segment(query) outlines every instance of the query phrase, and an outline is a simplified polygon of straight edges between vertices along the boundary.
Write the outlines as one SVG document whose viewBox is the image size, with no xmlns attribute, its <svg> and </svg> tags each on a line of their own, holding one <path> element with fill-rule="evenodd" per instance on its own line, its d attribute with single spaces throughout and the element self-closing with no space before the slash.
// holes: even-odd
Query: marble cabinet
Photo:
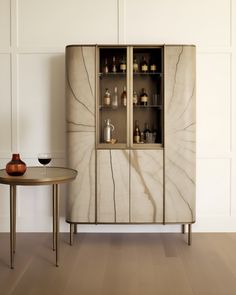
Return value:
<svg viewBox="0 0 236 295">
<path fill-rule="evenodd" d="M 165 222 L 168 223 L 191 223 L 195 221 L 195 189 L 196 167 L 196 110 L 195 87 L 195 47 L 191 46 L 166 46 L 165 51 L 165 124 L 165 143 L 164 147 L 165 151 Z"/>
<path fill-rule="evenodd" d="M 66 47 L 66 86 L 67 108 L 68 160 L 68 165 L 78 170 L 78 179 L 69 185 L 66 220 L 70 223 L 145 223 L 166 224 L 170 223 L 189 224 L 195 222 L 195 168 L 196 164 L 195 145 L 196 126 L 195 85 L 195 46 L 188 45 L 126 46 L 93 46 L 71 45 Z M 107 86 L 111 89 L 118 88 L 119 96 L 124 85 L 127 90 L 127 105 L 118 105 L 115 110 L 103 104 L 103 96 Z M 138 120 L 143 129 L 147 119 L 157 135 L 152 143 L 146 141 L 138 143 L 133 141 L 134 124 Z M 158 68 L 151 72 L 133 72 L 133 61 L 136 57 L 139 63 L 145 54 Z M 108 73 L 103 72 L 103 66 L 117 54 L 126 64 L 126 72 L 112 73 L 108 65 Z M 117 142 L 104 142 L 103 129 L 104 119 L 111 119 L 116 128 L 114 135 Z M 133 105 L 133 92 L 146 87 L 150 99 L 147 105 Z"/>
<path fill-rule="evenodd" d="M 139 222 L 146 223 L 163 223 L 163 150 L 132 150 L 130 160 L 130 221 L 133 223 Z"/>
</svg>

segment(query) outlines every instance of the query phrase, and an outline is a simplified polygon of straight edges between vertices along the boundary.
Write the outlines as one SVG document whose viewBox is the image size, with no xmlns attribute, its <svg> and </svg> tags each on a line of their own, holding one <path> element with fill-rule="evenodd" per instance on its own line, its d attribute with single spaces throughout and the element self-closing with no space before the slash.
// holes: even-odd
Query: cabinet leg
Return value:
<svg viewBox="0 0 236 295">
<path fill-rule="evenodd" d="M 73 225 L 74 224 L 70 223 L 70 244 L 72 247 L 73 243 Z"/>
<path fill-rule="evenodd" d="M 192 242 L 192 235 L 191 226 L 193 225 L 189 224 L 188 225 L 188 245 L 190 246 Z"/>
<path fill-rule="evenodd" d="M 77 224 L 74 224 L 74 234 L 77 234 Z"/>
<path fill-rule="evenodd" d="M 185 224 L 182 224 L 181 228 L 182 226 L 182 234 L 185 234 Z"/>
</svg>

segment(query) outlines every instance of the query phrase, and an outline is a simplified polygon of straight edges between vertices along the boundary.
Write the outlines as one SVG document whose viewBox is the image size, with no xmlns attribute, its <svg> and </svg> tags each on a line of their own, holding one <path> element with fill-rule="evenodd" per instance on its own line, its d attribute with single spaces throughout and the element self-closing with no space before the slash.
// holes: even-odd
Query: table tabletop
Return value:
<svg viewBox="0 0 236 295">
<path fill-rule="evenodd" d="M 8 175 L 5 169 L 1 169 L 0 172 L 0 183 L 4 184 L 13 185 L 46 185 L 51 184 L 64 183 L 70 181 L 71 181 L 76 178 L 77 174 L 77 171 L 73 169 L 62 167 L 46 167 L 46 171 L 45 172 L 45 167 L 41 167 L 37 166 L 38 167 L 27 167 L 27 169 L 24 175 L 20 176 L 12 176 Z"/>
</svg>

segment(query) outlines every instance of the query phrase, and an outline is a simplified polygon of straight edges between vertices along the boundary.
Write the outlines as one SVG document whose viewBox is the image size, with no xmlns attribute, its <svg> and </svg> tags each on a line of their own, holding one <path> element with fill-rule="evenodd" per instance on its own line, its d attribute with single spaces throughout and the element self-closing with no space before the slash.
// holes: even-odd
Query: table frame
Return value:
<svg viewBox="0 0 236 295">
<path fill-rule="evenodd" d="M 59 226 L 59 184 L 52 184 L 52 195 L 53 227 L 53 244 L 52 248 L 56 255 L 56 265 L 58 268 L 59 264 L 59 250 L 60 246 L 59 241 L 59 231 L 60 233 Z M 14 269 L 14 257 L 16 250 L 16 209 L 17 185 L 10 185 L 10 263 L 11 269 Z"/>
<path fill-rule="evenodd" d="M 60 183 L 66 183 L 75 179 L 77 175 L 77 170 L 61 167 L 47 167 L 47 171 L 56 171 L 56 174 L 45 174 L 43 178 L 41 174 L 42 167 L 28 167 L 29 173 L 31 170 L 32 174 L 20 176 L 8 176 L 4 168 L 0 170 L 0 183 L 9 185 L 10 189 L 10 265 L 11 269 L 14 269 L 14 261 L 16 249 L 16 208 L 17 190 L 17 186 L 33 186 L 48 185 L 52 185 L 52 199 L 53 231 L 52 248 L 55 252 L 56 264 L 57 268 L 59 265 L 59 252 L 60 248 L 59 237 L 59 186 Z M 68 173 L 64 174 L 63 172 L 68 170 Z"/>
</svg>

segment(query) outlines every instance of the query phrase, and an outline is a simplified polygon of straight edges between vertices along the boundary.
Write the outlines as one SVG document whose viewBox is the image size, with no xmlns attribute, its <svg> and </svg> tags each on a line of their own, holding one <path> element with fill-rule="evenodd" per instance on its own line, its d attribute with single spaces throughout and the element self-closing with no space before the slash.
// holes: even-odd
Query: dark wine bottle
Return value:
<svg viewBox="0 0 236 295">
<path fill-rule="evenodd" d="M 145 88 L 142 88 L 142 91 L 140 97 L 140 104 L 143 105 L 147 106 L 148 102 L 148 96 L 146 92 Z"/>
<path fill-rule="evenodd" d="M 145 73 L 148 72 L 148 66 L 145 56 L 142 57 L 141 66 L 141 72 Z"/>
</svg>

